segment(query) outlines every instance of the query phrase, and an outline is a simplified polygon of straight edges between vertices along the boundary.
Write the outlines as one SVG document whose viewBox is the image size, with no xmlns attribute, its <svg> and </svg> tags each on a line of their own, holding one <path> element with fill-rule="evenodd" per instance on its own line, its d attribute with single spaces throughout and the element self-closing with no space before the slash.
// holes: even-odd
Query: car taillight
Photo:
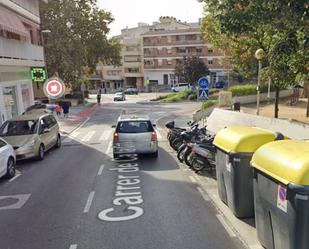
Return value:
<svg viewBox="0 0 309 249">
<path fill-rule="evenodd" d="M 118 143 L 119 141 L 119 134 L 115 132 L 114 135 L 113 139 L 114 143 Z"/>
<path fill-rule="evenodd" d="M 157 136 L 156 132 L 152 132 L 151 139 L 153 141 L 157 141 Z"/>
</svg>

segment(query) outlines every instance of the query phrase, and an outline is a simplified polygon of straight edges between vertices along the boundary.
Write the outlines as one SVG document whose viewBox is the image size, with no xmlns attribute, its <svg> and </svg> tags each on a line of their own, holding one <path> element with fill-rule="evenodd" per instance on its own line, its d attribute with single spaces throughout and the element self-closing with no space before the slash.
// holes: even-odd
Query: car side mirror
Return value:
<svg viewBox="0 0 309 249">
<path fill-rule="evenodd" d="M 111 128 L 116 128 L 116 125 L 112 125 Z"/>
</svg>

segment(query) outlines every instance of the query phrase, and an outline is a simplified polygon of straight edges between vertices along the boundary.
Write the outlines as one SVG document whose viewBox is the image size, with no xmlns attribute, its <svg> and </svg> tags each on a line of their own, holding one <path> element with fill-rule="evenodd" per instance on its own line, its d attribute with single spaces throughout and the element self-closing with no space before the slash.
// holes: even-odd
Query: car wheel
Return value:
<svg viewBox="0 0 309 249">
<path fill-rule="evenodd" d="M 45 155 L 45 149 L 43 144 L 41 144 L 39 148 L 38 157 L 37 156 L 38 160 L 43 160 Z"/>
<path fill-rule="evenodd" d="M 157 151 L 153 153 L 151 153 L 151 157 L 153 158 L 157 158 L 158 156 L 158 151 Z"/>
<path fill-rule="evenodd" d="M 61 146 L 61 137 L 58 133 L 57 140 L 55 146 L 55 148 L 60 148 Z"/>
<path fill-rule="evenodd" d="M 7 170 L 6 177 L 9 179 L 14 177 L 16 172 L 15 167 L 15 162 L 13 158 L 11 157 L 9 157 L 7 164 Z"/>
</svg>

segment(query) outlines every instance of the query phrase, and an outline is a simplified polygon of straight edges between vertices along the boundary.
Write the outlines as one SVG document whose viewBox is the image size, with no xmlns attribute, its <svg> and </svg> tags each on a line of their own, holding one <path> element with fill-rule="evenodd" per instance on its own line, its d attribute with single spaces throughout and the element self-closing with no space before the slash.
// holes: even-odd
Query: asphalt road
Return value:
<svg viewBox="0 0 309 249">
<path fill-rule="evenodd" d="M 111 157 L 112 124 L 114 124 L 121 113 L 148 114 L 155 121 L 171 112 L 177 110 L 176 106 L 167 107 L 129 103 L 111 103 L 105 105 L 86 123 L 69 137 L 65 138 L 61 149 L 54 149 L 47 154 L 45 160 L 41 162 L 31 160 L 18 163 L 19 176 L 11 181 L 0 180 L 0 248 L 5 249 L 160 249 L 242 249 L 242 244 L 229 229 L 209 200 L 200 193 L 199 185 L 194 179 L 194 173 L 180 168 L 173 157 L 161 131 L 159 137 L 160 150 L 158 158 L 133 158 L 129 161 L 114 161 Z"/>
</svg>

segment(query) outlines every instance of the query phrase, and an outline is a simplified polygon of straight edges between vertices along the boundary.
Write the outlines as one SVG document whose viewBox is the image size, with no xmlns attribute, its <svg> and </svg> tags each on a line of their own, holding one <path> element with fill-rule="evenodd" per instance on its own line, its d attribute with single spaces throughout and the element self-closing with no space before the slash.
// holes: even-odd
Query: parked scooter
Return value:
<svg viewBox="0 0 309 249">
<path fill-rule="evenodd" d="M 192 152 L 192 159 L 191 164 L 192 168 L 195 172 L 199 172 L 205 169 L 211 171 L 215 169 L 216 165 L 216 159 L 215 161 L 216 154 L 216 150 L 215 146 L 211 143 L 197 143 L 193 145 Z"/>
</svg>

